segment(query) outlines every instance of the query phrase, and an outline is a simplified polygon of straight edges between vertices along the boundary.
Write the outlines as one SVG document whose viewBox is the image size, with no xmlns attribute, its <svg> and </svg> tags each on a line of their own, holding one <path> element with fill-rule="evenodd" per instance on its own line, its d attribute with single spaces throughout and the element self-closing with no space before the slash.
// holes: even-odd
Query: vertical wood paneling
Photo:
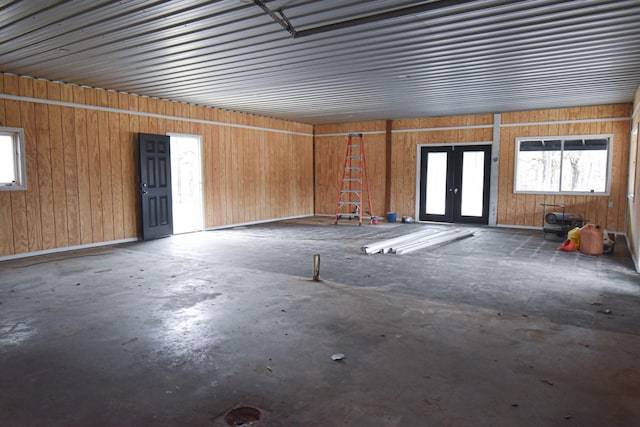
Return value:
<svg viewBox="0 0 640 427">
<path fill-rule="evenodd" d="M 128 198 L 125 211 L 125 233 L 127 237 L 136 237 L 140 235 L 140 196 L 138 144 L 138 133 L 142 132 L 139 121 L 140 117 L 136 115 L 130 115 L 128 120 L 129 124 L 129 135 L 125 142 L 125 146 L 122 153 L 123 165 L 123 174 L 127 173 L 125 180 L 127 184 L 123 191 L 126 191 Z M 128 109 L 134 111 L 138 111 L 138 103 L 139 97 L 135 96 L 128 96 Z M 122 99 L 122 108 L 126 108 L 127 103 L 127 99 Z"/>
<path fill-rule="evenodd" d="M 122 165 L 121 150 L 122 142 L 120 132 L 120 122 L 118 113 L 108 112 L 108 122 L 111 150 L 111 168 L 110 172 L 111 176 L 111 186 L 113 213 L 113 238 L 117 240 L 124 238 L 124 223 L 122 179 Z M 109 108 L 119 108 L 119 102 L 118 93 L 109 91 L 108 95 Z"/>
<path fill-rule="evenodd" d="M 13 254 L 15 250 L 14 245 L 14 235 L 13 231 L 12 210 L 11 194 L 14 191 L 0 191 L 0 224 L 12 224 L 11 226 L 0 227 L 0 256 Z M 0 99 L 0 126 L 8 126 L 6 119 L 5 112 L 6 108 L 4 99 Z M 4 84 L 3 79 L 0 79 L 0 89 L 4 91 Z"/>
<path fill-rule="evenodd" d="M 79 206 L 80 240 L 81 244 L 86 244 L 94 242 L 93 235 L 92 204 L 92 198 L 90 172 L 89 140 L 87 132 L 87 122 L 88 110 L 77 108 L 74 111 L 74 129 L 76 148 L 76 156 L 78 176 L 78 202 Z M 86 99 L 85 89 L 78 86 L 73 86 L 73 99 L 75 104 L 84 104 Z M 93 169 L 91 175 L 95 175 Z M 95 135 L 92 131 L 90 135 Z"/>
<path fill-rule="evenodd" d="M 80 245 L 80 213 L 78 193 L 78 172 L 77 165 L 78 161 L 76 149 L 76 140 L 73 108 L 63 107 L 61 111 L 63 148 L 64 156 L 64 163 L 65 195 L 67 203 L 67 225 L 69 245 Z M 67 93 L 63 90 L 63 100 L 67 102 L 73 102 L 73 92 Z M 64 88 L 72 88 L 65 84 Z"/>
<path fill-rule="evenodd" d="M 38 182 L 38 165 L 35 116 L 35 105 L 30 103 L 22 103 L 7 101 L 7 119 L 10 111 L 20 111 L 19 126 L 24 128 L 27 189 L 25 196 L 25 206 L 26 224 L 22 227 L 16 229 L 27 233 L 27 242 L 22 244 L 30 251 L 42 249 L 42 231 L 40 209 L 40 194 Z M 10 88 L 14 85 L 19 88 L 19 95 L 33 97 L 33 80 L 28 78 L 6 78 L 14 76 L 5 76 L 5 89 L 10 93 L 14 91 Z M 14 245 L 18 251 L 18 240 L 14 237 Z"/>
<path fill-rule="evenodd" d="M 119 210 L 120 218 L 118 222 L 120 229 L 116 234 L 116 239 L 121 238 L 135 237 L 134 231 L 128 229 L 128 215 L 134 216 L 133 207 L 130 200 L 133 189 L 129 183 L 128 178 L 133 172 L 129 170 L 130 164 L 128 158 L 130 141 L 129 120 L 129 114 L 120 113 L 111 118 L 110 116 L 110 121 L 113 133 L 109 133 L 116 138 L 117 143 L 113 154 L 120 159 L 115 161 L 119 166 L 119 168 L 114 168 L 113 174 L 120 177 L 117 183 L 120 189 L 114 189 L 114 194 L 119 193 L 121 206 Z M 118 94 L 117 98 L 111 101 L 117 108 L 127 110 L 128 104 L 127 95 L 123 94 Z M 111 123 L 111 120 L 117 121 L 117 123 Z"/>
<path fill-rule="evenodd" d="M 109 113 L 104 111 L 98 111 L 97 116 L 97 141 L 99 148 L 98 152 L 99 162 L 100 182 L 101 184 L 99 190 L 102 197 L 102 227 L 103 235 L 102 240 L 107 241 L 114 240 L 114 211 L 112 183 L 112 161 L 111 150 L 112 139 L 110 138 L 109 117 Z M 97 101 L 99 106 L 104 107 L 109 107 L 108 96 L 108 92 L 104 90 L 97 90 Z"/>
<path fill-rule="evenodd" d="M 78 188 L 77 147 L 76 139 L 74 109 L 70 107 L 61 107 L 61 113 L 64 167 L 66 209 L 67 219 L 68 241 L 68 245 L 78 245 L 81 243 L 80 220 Z M 73 87 L 69 85 L 61 85 L 61 97 L 64 102 L 73 102 Z"/>
<path fill-rule="evenodd" d="M 51 159 L 51 132 L 48 113 L 49 109 L 47 105 L 41 104 L 35 104 L 36 124 L 36 132 L 38 175 L 39 179 L 38 184 L 40 191 L 40 202 L 42 234 L 42 249 L 56 248 L 56 222 L 54 206 L 53 181 L 53 175 Z M 34 96 L 41 98 L 47 98 L 47 82 L 42 80 L 36 80 L 34 83 Z"/>
<path fill-rule="evenodd" d="M 565 205 L 568 211 L 580 214 L 590 222 L 598 224 L 611 231 L 621 231 L 624 223 L 624 211 L 628 156 L 628 144 L 630 125 L 627 121 L 556 123 L 548 125 L 528 125 L 527 122 L 575 120 L 610 118 L 625 118 L 629 113 L 630 107 L 624 104 L 608 106 L 582 107 L 510 113 L 505 113 L 506 123 L 523 123 L 519 126 L 501 128 L 499 200 L 498 205 L 498 223 L 508 225 L 541 226 L 541 212 L 540 203 L 561 204 Z M 513 193 L 515 149 L 515 141 L 516 137 L 594 134 L 614 134 L 611 182 L 611 192 L 610 196 L 592 195 L 530 195 Z M 609 208 L 609 202 L 613 202 L 613 207 Z"/>
<path fill-rule="evenodd" d="M 91 218 L 93 242 L 97 242 L 104 241 L 103 220 L 104 213 L 102 199 L 102 189 L 101 178 L 102 178 L 100 158 L 100 140 L 98 124 L 98 111 L 89 109 L 86 114 L 87 132 L 86 136 L 87 140 L 88 154 L 89 176 L 89 193 L 91 197 Z M 87 103 L 93 105 L 97 105 L 97 95 L 95 90 L 91 89 L 85 89 L 85 95 Z"/>
<path fill-rule="evenodd" d="M 203 143 L 206 227 L 313 213 L 313 190 L 312 137 L 269 132 L 129 114 L 125 110 L 233 123 L 242 123 L 270 128 L 312 133 L 312 126 L 195 106 L 84 87 L 2 75 L 0 92 L 32 98 L 59 100 L 76 104 L 64 107 L 36 102 L 3 100 L 0 106 L 0 119 L 4 125 L 24 128 L 27 169 L 27 191 L 0 192 L 0 254 L 7 255 L 139 236 L 139 207 L 137 134 L 141 132 L 201 134 Z M 118 108 L 125 112 L 97 111 L 90 106 Z"/>
<path fill-rule="evenodd" d="M 374 121 L 372 122 L 364 122 L 317 126 L 316 130 L 315 147 L 315 168 L 316 176 L 315 183 L 316 213 L 334 215 L 340 189 L 346 142 L 348 138 L 346 134 L 362 132 L 379 132 L 364 135 L 365 154 L 373 215 L 384 216 L 386 202 L 386 158 L 387 154 L 386 143 L 386 121 Z M 368 212 L 366 186 L 363 186 L 363 204 Z M 337 133 L 341 135 L 331 135 Z"/>
<path fill-rule="evenodd" d="M 69 237 L 67 215 L 66 187 L 64 165 L 64 142 L 62 134 L 62 120 L 61 107 L 54 105 L 48 105 L 51 167 L 51 175 L 53 194 L 53 202 L 55 233 L 55 247 L 63 247 L 69 245 Z M 61 101 L 61 88 L 59 83 L 47 82 L 47 94 L 49 99 Z"/>
</svg>

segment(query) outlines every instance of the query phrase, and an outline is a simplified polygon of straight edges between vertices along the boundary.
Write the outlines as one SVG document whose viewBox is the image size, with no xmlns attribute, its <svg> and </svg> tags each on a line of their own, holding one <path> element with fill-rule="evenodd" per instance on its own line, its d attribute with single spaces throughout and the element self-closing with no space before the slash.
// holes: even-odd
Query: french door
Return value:
<svg viewBox="0 0 640 427">
<path fill-rule="evenodd" d="M 479 145 L 477 146 L 426 146 L 421 148 L 420 175 L 419 219 L 423 221 L 488 224 L 489 201 L 490 167 L 491 145 Z"/>
</svg>

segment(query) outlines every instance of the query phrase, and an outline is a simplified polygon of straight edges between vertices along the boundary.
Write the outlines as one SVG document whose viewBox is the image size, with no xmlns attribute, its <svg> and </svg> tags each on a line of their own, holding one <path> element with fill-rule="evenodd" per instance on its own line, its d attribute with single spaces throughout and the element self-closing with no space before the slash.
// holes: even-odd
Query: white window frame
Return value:
<svg viewBox="0 0 640 427">
<path fill-rule="evenodd" d="M 516 194 L 538 194 L 561 195 L 579 195 L 602 196 L 609 196 L 610 192 L 612 168 L 614 138 L 614 134 L 591 134 L 587 135 L 580 135 L 538 136 L 516 137 L 515 139 L 513 192 Z M 558 140 L 587 139 L 604 139 L 605 137 L 608 141 L 607 154 L 607 170 L 605 187 L 605 191 L 599 192 L 560 191 L 561 181 L 559 191 L 529 191 L 517 190 L 518 164 L 518 159 L 520 144 L 521 141 L 541 140 Z M 559 175 L 562 176 L 562 167 Z"/>
<path fill-rule="evenodd" d="M 16 174 L 16 181 L 9 183 L 0 183 L 0 191 L 5 191 L 26 190 L 27 186 L 26 175 L 26 164 L 24 144 L 24 131 L 22 128 L 0 127 L 0 134 L 12 136 L 14 140 L 14 158 Z"/>
</svg>

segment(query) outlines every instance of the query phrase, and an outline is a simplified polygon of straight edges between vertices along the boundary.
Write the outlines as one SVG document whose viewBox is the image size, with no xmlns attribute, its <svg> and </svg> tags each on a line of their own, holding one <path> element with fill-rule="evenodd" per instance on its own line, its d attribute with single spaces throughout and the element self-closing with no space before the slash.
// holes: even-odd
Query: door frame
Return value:
<svg viewBox="0 0 640 427">
<path fill-rule="evenodd" d="M 421 156 L 422 148 L 427 147 L 454 147 L 477 146 L 492 146 L 492 149 L 489 154 L 492 155 L 493 149 L 493 141 L 481 141 L 479 142 L 471 142 L 443 143 L 417 144 L 416 149 L 416 167 L 415 196 L 414 217 L 417 222 L 430 222 L 428 221 L 420 221 L 420 208 L 421 178 Z M 488 221 L 490 225 L 492 220 L 491 203 L 491 196 L 493 193 L 493 186 L 497 184 L 497 180 L 492 179 L 493 169 L 490 165 L 489 170 L 490 175 L 488 179 L 490 188 L 488 189 L 489 199 Z"/>
<path fill-rule="evenodd" d="M 166 135 L 170 138 L 170 142 L 172 137 L 185 137 L 194 138 L 198 140 L 199 153 L 200 159 L 200 181 L 201 185 L 199 190 L 202 203 L 201 206 L 201 227 L 198 231 L 205 231 L 205 215 L 204 172 L 204 156 L 202 140 L 203 140 L 203 136 L 201 135 L 182 133 L 172 132 L 167 132 Z M 172 204 L 172 211 L 173 209 L 173 202 Z M 173 211 L 172 214 L 173 217 Z"/>
</svg>

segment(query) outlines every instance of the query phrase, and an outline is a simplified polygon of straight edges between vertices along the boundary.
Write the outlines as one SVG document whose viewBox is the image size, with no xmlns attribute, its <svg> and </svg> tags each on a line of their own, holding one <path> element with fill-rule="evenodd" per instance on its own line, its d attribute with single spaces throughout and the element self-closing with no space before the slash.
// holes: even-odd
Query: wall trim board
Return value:
<svg viewBox="0 0 640 427">
<path fill-rule="evenodd" d="M 253 225 L 276 222 L 280 221 L 305 218 L 317 216 L 313 214 L 306 214 L 304 215 L 293 216 L 261 220 L 248 222 L 229 224 L 217 226 L 209 227 L 205 228 L 204 231 L 212 231 L 246 226 Z"/>
<path fill-rule="evenodd" d="M 632 113 L 631 118 L 633 118 L 637 115 L 640 110 L 640 101 L 635 107 Z"/>
<path fill-rule="evenodd" d="M 632 249 L 632 244 L 628 238 L 627 239 L 626 234 L 622 234 L 625 238 L 627 249 L 630 255 L 637 273 L 640 273 L 640 264 L 639 260 L 635 255 Z M 613 233 L 617 236 L 619 234 L 616 232 Z"/>
<path fill-rule="evenodd" d="M 524 225 L 506 224 L 497 224 L 496 227 L 499 228 L 507 228 L 516 229 L 531 230 L 538 231 L 542 234 L 542 226 L 528 226 Z M 618 231 L 607 230 L 607 232 L 608 232 L 615 235 L 616 236 L 625 236 L 624 232 Z M 561 243 L 559 240 L 557 242 Z"/>
<path fill-rule="evenodd" d="M 471 142 L 463 142 L 441 143 L 436 142 L 432 143 L 419 143 L 417 148 L 424 147 L 434 147 L 438 146 L 442 147 L 447 146 L 468 146 L 487 145 L 491 145 L 494 141 L 475 141 Z"/>
<path fill-rule="evenodd" d="M 493 123 L 488 125 L 476 125 L 458 126 L 442 127 L 424 128 L 402 129 L 397 129 L 390 131 L 393 133 L 400 133 L 421 132 L 442 131 L 453 130 L 476 129 L 486 129 L 493 128 Z"/>
<path fill-rule="evenodd" d="M 531 230 L 540 231 L 542 234 L 542 226 L 528 226 L 524 225 L 504 224 L 496 224 L 497 229 L 498 228 L 507 228 L 518 229 Z"/>
<path fill-rule="evenodd" d="M 70 246 L 49 249 L 45 250 L 15 254 L 15 255 L 0 256 L 0 262 L 5 261 L 51 254 L 92 248 L 113 245 L 138 241 L 141 240 L 138 238 L 128 238 L 124 239 L 100 242 L 87 244 Z"/>
<path fill-rule="evenodd" d="M 561 120 L 555 121 L 529 122 L 511 123 L 501 124 L 500 127 L 516 127 L 535 126 L 539 126 L 561 124 L 567 124 L 590 123 L 597 123 L 617 121 L 629 121 L 632 119 L 629 117 L 619 117 L 615 118 L 588 119 Z"/>
<path fill-rule="evenodd" d="M 344 132 L 336 133 L 320 134 L 316 134 L 313 136 L 318 137 L 326 137 L 345 136 L 345 137 L 350 135 L 348 134 L 361 133 L 364 135 L 384 134 L 387 132 L 384 130 L 380 131 L 374 131 L 352 132 Z"/>
<path fill-rule="evenodd" d="M 171 120 L 221 126 L 226 127 L 247 129 L 261 131 L 285 134 L 313 137 L 313 133 L 291 131 L 240 124 L 206 120 L 144 112 L 115 108 L 61 101 L 5 94 L 0 94 L 0 99 L 27 102 L 65 107 L 78 108 L 102 112 L 126 114 L 143 117 Z"/>
</svg>

